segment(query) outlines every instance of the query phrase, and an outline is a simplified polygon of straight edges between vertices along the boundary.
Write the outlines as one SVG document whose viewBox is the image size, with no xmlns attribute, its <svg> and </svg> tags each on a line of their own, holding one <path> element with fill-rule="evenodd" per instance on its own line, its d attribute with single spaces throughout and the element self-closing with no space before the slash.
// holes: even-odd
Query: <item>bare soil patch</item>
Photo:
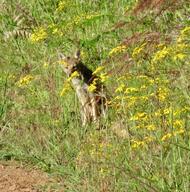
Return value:
<svg viewBox="0 0 190 192">
<path fill-rule="evenodd" d="M 52 186 L 56 185 L 56 180 L 52 178 L 50 178 L 47 174 L 40 171 L 34 168 L 29 168 L 25 166 L 21 165 L 18 165 L 18 163 L 12 162 L 0 162 L 0 192 L 63 192 L 63 189 L 53 189 Z"/>
</svg>

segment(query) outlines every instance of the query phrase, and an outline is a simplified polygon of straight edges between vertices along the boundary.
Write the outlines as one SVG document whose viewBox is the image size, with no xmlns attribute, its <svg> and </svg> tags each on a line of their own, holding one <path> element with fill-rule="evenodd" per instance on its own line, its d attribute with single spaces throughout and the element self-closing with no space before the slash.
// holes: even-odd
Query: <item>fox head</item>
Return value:
<svg viewBox="0 0 190 192">
<path fill-rule="evenodd" d="M 79 50 L 73 55 L 75 56 L 65 56 L 64 54 L 60 53 L 59 56 L 59 62 L 61 65 L 65 73 L 69 76 L 77 69 L 77 66 L 80 62 L 80 52 Z"/>
</svg>

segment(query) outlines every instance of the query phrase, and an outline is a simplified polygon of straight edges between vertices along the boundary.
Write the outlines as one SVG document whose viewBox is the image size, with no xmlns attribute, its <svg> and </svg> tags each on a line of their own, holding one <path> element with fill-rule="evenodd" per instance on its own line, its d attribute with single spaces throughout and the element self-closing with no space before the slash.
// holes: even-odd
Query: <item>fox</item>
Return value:
<svg viewBox="0 0 190 192">
<path fill-rule="evenodd" d="M 63 70 L 68 77 L 69 77 L 76 71 L 78 72 L 79 76 L 72 78 L 71 81 L 73 87 L 76 92 L 76 94 L 81 105 L 81 113 L 82 125 L 86 125 L 88 122 L 97 121 L 100 116 L 105 116 L 105 114 L 107 110 L 106 100 L 106 96 L 104 92 L 104 86 L 101 82 L 98 76 L 93 74 L 93 71 L 88 68 L 82 61 L 80 55 L 80 50 L 77 50 L 74 56 L 65 56 L 63 53 L 59 54 L 59 59 L 63 65 L 61 65 Z M 94 92 L 89 91 L 89 87 L 94 80 L 96 80 L 96 88 Z"/>
<path fill-rule="evenodd" d="M 62 54 L 59 54 L 59 59 L 65 63 L 65 66 L 62 66 L 62 67 L 64 71 L 67 75 L 67 76 L 71 76 L 71 74 L 75 71 L 76 71 L 80 74 L 80 78 L 82 78 L 82 79 L 86 84 L 90 85 L 92 82 L 96 77 L 97 76 L 93 75 L 93 71 L 89 69 L 89 68 L 85 66 L 81 60 L 80 54 L 81 56 L 80 50 L 77 50 L 73 57 L 69 56 L 66 56 Z"/>
</svg>

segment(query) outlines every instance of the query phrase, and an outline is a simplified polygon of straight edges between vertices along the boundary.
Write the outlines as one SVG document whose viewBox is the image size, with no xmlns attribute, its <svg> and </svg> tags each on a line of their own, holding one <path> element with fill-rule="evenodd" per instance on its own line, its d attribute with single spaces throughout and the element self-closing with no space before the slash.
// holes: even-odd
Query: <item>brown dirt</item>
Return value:
<svg viewBox="0 0 190 192">
<path fill-rule="evenodd" d="M 58 185 L 58 183 L 56 184 L 56 180 L 49 177 L 47 174 L 33 168 L 32 169 L 18 164 L 14 162 L 9 163 L 5 162 L 0 162 L 0 192 L 63 192 L 63 188 L 62 190 L 59 185 L 59 187 L 56 187 L 60 189 L 59 190 L 54 188 L 53 190 L 52 186 Z"/>
<path fill-rule="evenodd" d="M 176 0 L 139 0 L 139 3 L 138 1 L 137 5 L 133 11 L 136 16 L 137 14 L 149 9 L 155 9 L 159 10 L 158 12 L 160 15 L 162 11 L 167 10 L 168 10 L 173 7 L 173 8 L 176 7 L 178 1 Z"/>
</svg>

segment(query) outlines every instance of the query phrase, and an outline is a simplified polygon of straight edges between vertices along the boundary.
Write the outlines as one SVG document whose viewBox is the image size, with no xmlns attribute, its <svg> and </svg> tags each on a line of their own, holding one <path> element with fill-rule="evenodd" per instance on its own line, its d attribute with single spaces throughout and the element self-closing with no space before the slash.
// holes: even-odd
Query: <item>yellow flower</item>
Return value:
<svg viewBox="0 0 190 192">
<path fill-rule="evenodd" d="M 150 99 L 149 98 L 148 96 L 142 96 L 138 98 L 142 100 L 142 101 L 146 101 Z"/>
<path fill-rule="evenodd" d="M 169 49 L 165 46 L 163 49 L 156 52 L 152 60 L 153 63 L 160 61 L 166 57 L 169 53 Z"/>
<path fill-rule="evenodd" d="M 96 69 L 93 73 L 93 75 L 97 74 L 104 69 L 104 66 L 100 66 L 97 68 Z"/>
<path fill-rule="evenodd" d="M 19 87 L 22 87 L 27 85 L 35 78 L 31 75 L 27 75 L 21 78 L 20 79 L 17 83 L 16 81 L 16 85 Z"/>
<path fill-rule="evenodd" d="M 119 100 L 123 98 L 121 96 L 117 96 L 113 99 L 115 100 Z"/>
<path fill-rule="evenodd" d="M 175 120 L 173 124 L 173 127 L 176 128 L 176 127 L 181 128 L 184 126 L 184 122 L 181 120 Z"/>
<path fill-rule="evenodd" d="M 155 112 L 155 116 L 158 117 L 164 115 L 168 115 L 172 113 L 172 108 L 170 107 L 168 108 L 167 108 L 160 110 L 159 108 L 159 110 Z"/>
<path fill-rule="evenodd" d="M 185 130 L 184 129 L 180 129 L 176 131 L 174 131 L 173 135 L 176 136 L 182 134 L 184 134 Z"/>
<path fill-rule="evenodd" d="M 90 92 L 94 92 L 97 88 L 97 80 L 99 79 L 95 78 L 91 84 L 89 85 L 88 90 Z"/>
<path fill-rule="evenodd" d="M 186 41 L 187 36 L 188 38 L 190 34 L 190 26 L 186 26 L 185 28 L 180 31 L 180 34 L 177 40 L 178 43 L 182 43 L 185 39 Z"/>
<path fill-rule="evenodd" d="M 100 16 L 100 14 L 96 13 L 95 14 L 89 15 L 84 16 L 85 19 L 88 20 L 89 20 L 96 17 Z"/>
<path fill-rule="evenodd" d="M 129 99 L 127 106 L 130 107 L 134 105 L 136 103 L 137 99 L 136 97 L 128 97 L 130 98 L 126 97 L 128 99 Z"/>
<path fill-rule="evenodd" d="M 135 149 L 136 149 L 145 145 L 145 142 L 144 141 L 140 141 L 132 140 L 132 144 L 131 147 Z"/>
<path fill-rule="evenodd" d="M 70 84 L 69 84 L 67 81 L 64 85 L 63 89 L 61 90 L 60 95 L 61 97 L 65 95 L 71 88 Z"/>
<path fill-rule="evenodd" d="M 132 57 L 134 58 L 138 56 L 144 49 L 147 44 L 148 43 L 143 43 L 141 46 L 137 47 L 133 50 Z"/>
<path fill-rule="evenodd" d="M 90 84 L 90 87 L 89 85 L 88 89 L 90 92 L 94 92 L 96 89 L 97 88 L 96 85 L 92 84 Z"/>
<path fill-rule="evenodd" d="M 165 101 L 168 95 L 169 91 L 167 88 L 163 87 L 159 87 L 158 90 L 158 99 L 161 101 Z"/>
<path fill-rule="evenodd" d="M 93 13 L 95 14 L 88 15 L 84 14 L 78 15 L 75 17 L 71 23 L 73 23 L 71 25 L 75 24 L 76 25 L 86 20 L 89 20 L 99 16 L 101 15 L 97 13 Z"/>
<path fill-rule="evenodd" d="M 134 116 L 129 119 L 133 121 L 140 120 L 147 120 L 148 119 L 148 115 L 144 112 L 140 112 L 134 115 Z"/>
<path fill-rule="evenodd" d="M 145 138 L 141 141 L 132 140 L 132 146 L 131 147 L 135 149 L 145 146 L 145 145 L 150 143 L 155 140 L 153 137 L 149 136 L 145 137 L 143 137 Z"/>
<path fill-rule="evenodd" d="M 142 90 L 144 90 L 148 87 L 146 85 L 142 85 L 140 88 Z"/>
<path fill-rule="evenodd" d="M 170 107 L 165 109 L 164 108 L 163 113 L 164 115 L 168 115 L 168 114 L 172 113 L 172 108 Z"/>
<path fill-rule="evenodd" d="M 58 33 L 58 28 L 54 28 L 52 32 L 52 34 L 54 34 Z"/>
<path fill-rule="evenodd" d="M 120 93 L 124 91 L 125 85 L 123 83 L 115 90 L 115 93 L 121 92 Z"/>
<path fill-rule="evenodd" d="M 123 81 L 125 80 L 125 76 L 122 76 L 116 79 L 118 81 L 116 82 Z"/>
<path fill-rule="evenodd" d="M 55 27 L 53 28 L 52 29 L 52 33 L 53 35 L 57 35 L 61 37 L 62 35 L 63 37 L 63 33 L 59 28 Z"/>
<path fill-rule="evenodd" d="M 150 131 L 152 131 L 156 130 L 156 129 L 155 125 L 151 124 L 147 126 L 146 125 L 146 129 Z"/>
<path fill-rule="evenodd" d="M 184 132 L 186 131 L 182 128 L 178 130 L 177 130 L 172 133 L 168 133 L 161 138 L 161 141 L 164 141 L 171 138 L 172 136 L 176 136 L 182 134 L 186 133 Z"/>
<path fill-rule="evenodd" d="M 129 87 L 130 88 L 126 88 L 125 93 L 126 94 L 133 92 L 135 92 L 139 90 L 137 88 Z"/>
<path fill-rule="evenodd" d="M 169 139 L 173 136 L 172 135 L 171 133 L 168 133 L 162 137 L 161 140 L 162 141 L 164 141 Z"/>
<path fill-rule="evenodd" d="M 182 31 L 181 29 L 181 35 L 184 35 L 188 33 L 189 31 L 190 33 L 190 26 L 186 26 Z"/>
<path fill-rule="evenodd" d="M 183 43 L 178 43 L 176 46 L 177 51 L 183 51 L 189 47 L 187 44 Z"/>
<path fill-rule="evenodd" d="M 71 75 L 67 80 L 67 81 L 71 81 L 73 78 L 78 77 L 80 76 L 78 72 L 79 71 L 74 71 Z"/>
<path fill-rule="evenodd" d="M 146 117 L 147 114 L 144 112 L 140 113 L 137 113 L 137 117 L 139 118 L 143 118 Z"/>
<path fill-rule="evenodd" d="M 43 68 L 48 68 L 49 65 L 46 61 L 43 65 Z"/>
<path fill-rule="evenodd" d="M 34 32 L 30 37 L 31 42 L 35 42 L 33 43 L 37 42 L 42 41 L 46 39 L 47 39 L 48 35 L 46 31 L 43 27 L 38 27 L 40 28 L 36 28 L 34 31 Z"/>
<path fill-rule="evenodd" d="M 125 45 L 120 45 L 114 48 L 109 52 L 109 56 L 111 56 L 117 53 L 120 53 L 126 50 L 127 46 Z"/>
<path fill-rule="evenodd" d="M 103 83 L 107 81 L 109 77 L 106 73 L 102 73 L 101 75 L 100 73 L 100 81 Z"/>
<path fill-rule="evenodd" d="M 151 85 L 154 85 L 155 84 L 155 80 L 153 79 L 148 79 L 148 83 Z"/>
<path fill-rule="evenodd" d="M 64 10 L 65 8 L 66 2 L 62 0 L 62 2 L 61 0 L 58 4 L 58 7 L 56 8 L 56 12 L 60 12 Z"/>
<path fill-rule="evenodd" d="M 154 139 L 154 138 L 150 136 L 149 137 L 145 137 L 144 140 L 147 144 L 155 140 Z"/>
<path fill-rule="evenodd" d="M 186 55 L 182 53 L 178 53 L 178 54 L 174 56 L 174 60 L 176 61 L 177 60 L 185 60 L 183 59 L 187 56 Z"/>
<path fill-rule="evenodd" d="M 164 43 L 161 43 L 156 46 L 158 49 L 162 49 L 165 45 Z"/>
</svg>

